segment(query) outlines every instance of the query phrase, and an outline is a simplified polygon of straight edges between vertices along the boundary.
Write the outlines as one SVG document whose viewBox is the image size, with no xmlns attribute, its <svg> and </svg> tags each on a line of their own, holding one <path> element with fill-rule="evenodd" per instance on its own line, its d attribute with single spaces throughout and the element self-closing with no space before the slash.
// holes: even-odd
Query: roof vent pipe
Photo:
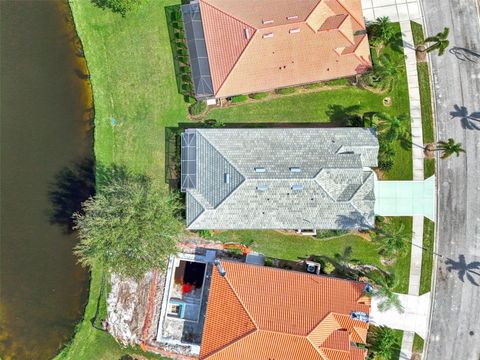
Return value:
<svg viewBox="0 0 480 360">
<path fill-rule="evenodd" d="M 214 263 L 217 268 L 219 272 L 222 277 L 225 277 L 226 273 L 226 272 L 223 267 L 219 259 L 215 259 Z"/>
</svg>

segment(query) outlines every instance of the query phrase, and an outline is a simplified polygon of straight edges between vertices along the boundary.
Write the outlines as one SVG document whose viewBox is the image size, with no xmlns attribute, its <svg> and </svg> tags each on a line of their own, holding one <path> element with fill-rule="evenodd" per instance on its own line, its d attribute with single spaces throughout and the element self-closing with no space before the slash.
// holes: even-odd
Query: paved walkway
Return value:
<svg viewBox="0 0 480 360">
<path fill-rule="evenodd" d="M 373 21 L 379 17 L 388 16 L 392 22 L 411 20 L 417 20 L 422 18 L 418 0 L 362 0 L 362 5 L 364 17 L 368 21 Z"/>
<path fill-rule="evenodd" d="M 403 19 L 400 16 L 400 24 L 401 28 L 404 52 L 406 59 L 406 67 L 410 105 L 411 127 L 412 140 L 413 144 L 412 148 L 413 164 L 413 180 L 424 180 L 424 161 L 423 138 L 420 97 L 416 57 L 410 20 L 409 18 Z M 420 285 L 423 249 L 423 235 L 424 221 L 423 216 L 414 216 L 412 230 L 412 244 L 408 295 L 419 295 L 420 289 Z M 410 359 L 412 355 L 413 349 L 414 331 L 406 329 L 402 341 L 400 359 Z M 416 331 L 422 338 L 426 338 L 428 317 L 430 306 L 430 302 L 428 302 L 428 306 L 420 308 L 426 320 L 421 325 L 426 327 L 422 332 Z M 420 9 L 416 14 L 417 18 L 421 18 L 420 13 Z M 424 294 L 421 298 L 425 298 Z"/>
</svg>

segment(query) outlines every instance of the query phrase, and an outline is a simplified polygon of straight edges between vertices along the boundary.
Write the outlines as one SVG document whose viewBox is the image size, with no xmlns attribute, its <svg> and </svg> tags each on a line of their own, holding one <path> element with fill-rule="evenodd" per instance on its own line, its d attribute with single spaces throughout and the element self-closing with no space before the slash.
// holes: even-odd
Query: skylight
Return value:
<svg viewBox="0 0 480 360">
<path fill-rule="evenodd" d="M 302 172 L 302 169 L 299 167 L 291 167 L 289 168 L 290 172 L 294 173 L 298 173 Z"/>
<path fill-rule="evenodd" d="M 255 166 L 254 171 L 258 173 L 262 173 L 266 172 L 266 169 L 263 167 L 256 167 Z"/>
</svg>

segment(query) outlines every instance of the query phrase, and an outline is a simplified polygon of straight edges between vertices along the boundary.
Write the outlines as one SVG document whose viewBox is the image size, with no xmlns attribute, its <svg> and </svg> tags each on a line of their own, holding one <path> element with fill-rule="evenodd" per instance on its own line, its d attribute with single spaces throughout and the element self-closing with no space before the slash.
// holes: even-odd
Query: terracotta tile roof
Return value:
<svg viewBox="0 0 480 360">
<path fill-rule="evenodd" d="M 366 71 L 371 65 L 368 41 L 365 34 L 355 35 L 359 30 L 365 30 L 360 0 L 214 0 L 200 0 L 201 12 L 214 91 L 217 98 L 244 93 L 255 92 L 288 86 L 354 75 Z M 347 48 L 346 52 L 334 50 L 340 48 Z"/>
<path fill-rule="evenodd" d="M 218 360 L 243 359 L 267 360 L 272 359 L 317 359 L 322 360 L 351 359 L 350 355 L 356 348 L 351 346 L 351 341 L 364 344 L 368 323 L 350 319 L 351 312 L 358 311 L 369 313 L 370 305 L 363 295 L 364 284 L 302 273 L 225 261 L 221 262 L 227 274 L 223 278 L 215 268 L 213 272 L 200 355 L 200 359 Z"/>
</svg>

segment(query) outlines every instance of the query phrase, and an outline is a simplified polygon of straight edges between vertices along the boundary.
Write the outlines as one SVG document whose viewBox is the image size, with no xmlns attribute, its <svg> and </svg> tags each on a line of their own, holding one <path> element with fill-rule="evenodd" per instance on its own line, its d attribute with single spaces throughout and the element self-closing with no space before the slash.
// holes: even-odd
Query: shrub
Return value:
<svg viewBox="0 0 480 360">
<path fill-rule="evenodd" d="M 273 260 L 271 258 L 267 257 L 266 257 L 264 261 L 264 266 L 273 267 L 274 263 L 273 265 Z"/>
<path fill-rule="evenodd" d="M 212 230 L 198 230 L 197 232 L 200 237 L 207 239 L 209 239 L 213 237 L 214 233 Z"/>
<path fill-rule="evenodd" d="M 269 96 L 271 94 L 267 92 L 261 92 L 259 93 L 254 93 L 249 95 L 250 98 L 253 99 L 258 100 L 263 99 Z"/>
<path fill-rule="evenodd" d="M 180 21 L 175 21 L 171 23 L 173 27 L 174 28 L 178 30 L 183 30 L 183 23 Z"/>
<path fill-rule="evenodd" d="M 329 86 L 338 86 L 347 85 L 349 84 L 349 80 L 345 78 L 340 78 L 342 79 L 336 79 L 328 81 L 325 82 L 324 85 Z"/>
<path fill-rule="evenodd" d="M 381 159 L 383 158 L 379 157 L 379 168 L 384 171 L 388 171 L 391 170 L 394 164 L 394 163 L 393 159 L 387 158 Z"/>
<path fill-rule="evenodd" d="M 180 70 L 182 74 L 187 74 L 189 75 L 191 71 L 190 67 L 188 66 L 183 66 L 179 68 L 181 69 Z"/>
<path fill-rule="evenodd" d="M 316 83 L 312 83 L 304 85 L 304 88 L 307 89 L 313 89 L 321 87 L 323 84 L 318 82 Z"/>
<path fill-rule="evenodd" d="M 326 261 L 325 259 L 324 264 L 322 269 L 325 274 L 330 274 L 335 270 L 335 266 L 329 261 Z"/>
<path fill-rule="evenodd" d="M 205 101 L 197 101 L 189 107 L 189 110 L 190 114 L 194 116 L 202 114 L 207 109 L 207 105 Z"/>
<path fill-rule="evenodd" d="M 349 231 L 347 230 L 317 230 L 317 232 L 316 237 L 320 239 L 329 238 L 344 235 L 349 233 Z"/>
<path fill-rule="evenodd" d="M 187 74 L 183 74 L 182 77 L 181 76 L 183 82 L 187 83 L 191 83 L 192 81 L 191 77 L 189 77 L 191 76 Z"/>
<path fill-rule="evenodd" d="M 234 103 L 239 103 L 244 102 L 248 100 L 248 96 L 244 95 L 236 95 L 238 96 L 234 96 L 231 98 L 231 102 Z"/>
<path fill-rule="evenodd" d="M 178 50 L 180 49 L 184 49 L 186 50 L 187 48 L 187 44 L 186 46 L 185 42 L 181 41 L 178 41 L 175 43 Z"/>
<path fill-rule="evenodd" d="M 364 122 L 362 118 L 358 115 L 351 115 L 346 117 L 345 122 L 346 126 L 351 127 L 364 127 Z"/>
<path fill-rule="evenodd" d="M 283 95 L 292 94 L 296 92 L 296 88 L 292 87 L 288 87 L 290 88 L 285 88 L 277 89 L 275 92 L 278 94 Z"/>
<path fill-rule="evenodd" d="M 183 32 L 176 32 L 174 35 L 175 38 L 178 39 L 185 39 L 185 36 Z"/>
<path fill-rule="evenodd" d="M 184 97 L 184 101 L 189 104 L 192 104 L 196 102 L 196 100 L 193 96 L 185 95 Z"/>
<path fill-rule="evenodd" d="M 181 87 L 184 93 L 188 94 L 192 94 L 193 92 L 193 87 L 191 83 L 183 83 Z"/>
<path fill-rule="evenodd" d="M 188 52 L 185 48 L 181 48 L 177 50 L 177 54 L 180 56 L 188 56 Z"/>
<path fill-rule="evenodd" d="M 175 9 L 171 14 L 171 20 L 174 21 L 178 21 L 180 20 L 182 16 L 181 15 L 180 7 L 176 8 Z"/>
<path fill-rule="evenodd" d="M 188 65 L 189 63 L 188 57 L 184 56 L 180 56 L 179 58 L 178 56 L 178 61 L 184 64 Z"/>
</svg>

